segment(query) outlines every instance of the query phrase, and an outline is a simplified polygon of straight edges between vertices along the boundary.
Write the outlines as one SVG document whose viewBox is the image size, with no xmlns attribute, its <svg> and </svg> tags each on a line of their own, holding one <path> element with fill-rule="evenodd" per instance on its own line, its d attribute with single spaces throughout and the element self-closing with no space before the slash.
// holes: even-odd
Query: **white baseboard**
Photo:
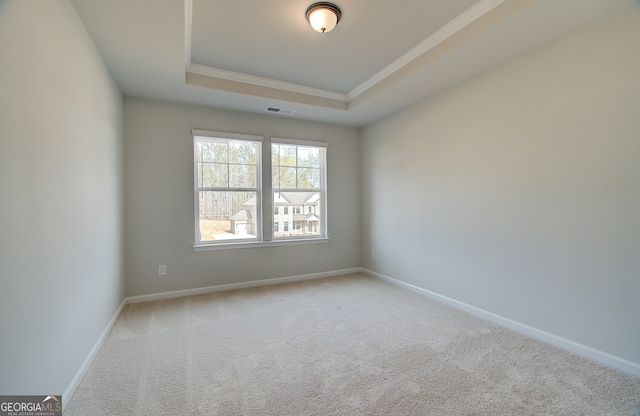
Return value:
<svg viewBox="0 0 640 416">
<path fill-rule="evenodd" d="M 63 414 L 66 407 L 86 373 L 89 367 L 105 341 L 107 337 L 113 328 L 119 317 L 126 305 L 126 299 L 122 301 L 122 302 L 115 313 L 112 317 L 85 359 L 69 385 L 64 392 L 62 398 L 62 408 Z"/>
<path fill-rule="evenodd" d="M 507 328 L 571 352 L 616 369 L 623 371 L 636 377 L 640 377 L 640 364 L 612 355 L 578 343 L 521 323 L 439 294 L 395 279 L 367 269 L 362 269 L 362 272 L 369 275 L 391 283 L 398 286 L 429 297 L 435 300 L 472 314 L 479 317 L 496 323 Z"/>
<path fill-rule="evenodd" d="M 127 304 L 218 292 L 246 288 L 279 284 L 338 276 L 361 272 L 423 295 L 498 324 L 531 337 L 628 373 L 640 378 L 640 364 L 632 362 L 535 328 L 450 298 L 392 278 L 370 270 L 358 267 L 349 269 L 277 278 L 183 290 L 131 297 L 125 298 L 101 334 L 64 393 L 62 406 L 63 412 L 102 345 L 113 328 L 118 318 Z"/>
<path fill-rule="evenodd" d="M 188 296 L 205 294 L 224 291 L 286 283 L 338 276 L 349 274 L 362 272 L 362 268 L 356 268 L 309 274 L 294 276 L 267 279 L 237 283 L 212 286 L 200 288 L 190 289 L 153 294 L 129 297 L 124 300 L 128 304 L 144 302 Z"/>
</svg>

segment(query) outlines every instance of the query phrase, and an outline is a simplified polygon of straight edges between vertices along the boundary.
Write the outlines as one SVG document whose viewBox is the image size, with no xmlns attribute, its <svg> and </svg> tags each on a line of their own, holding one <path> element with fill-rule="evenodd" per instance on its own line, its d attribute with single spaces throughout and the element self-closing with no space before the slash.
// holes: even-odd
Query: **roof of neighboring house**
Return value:
<svg viewBox="0 0 640 416">
<path fill-rule="evenodd" d="M 234 214 L 231 218 L 231 220 L 236 221 L 251 220 L 252 218 L 251 212 L 248 210 L 242 210 Z"/>
<path fill-rule="evenodd" d="M 283 206 L 300 205 L 309 205 L 316 204 L 319 199 L 319 192 L 277 192 L 277 196 L 275 196 L 275 205 Z M 252 197 L 243 204 L 243 207 L 254 206 L 256 205 L 256 198 Z"/>
<path fill-rule="evenodd" d="M 316 192 L 278 192 L 279 198 L 276 198 L 275 203 L 281 205 L 304 205 L 310 203 L 317 203 L 319 194 Z"/>
</svg>

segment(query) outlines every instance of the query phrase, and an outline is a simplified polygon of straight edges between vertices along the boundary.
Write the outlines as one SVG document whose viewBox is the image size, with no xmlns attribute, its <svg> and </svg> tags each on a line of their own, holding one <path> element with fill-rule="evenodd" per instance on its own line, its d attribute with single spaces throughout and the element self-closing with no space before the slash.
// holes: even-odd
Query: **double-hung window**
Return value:
<svg viewBox="0 0 640 416">
<path fill-rule="evenodd" d="M 326 143 L 288 139 L 272 138 L 264 140 L 261 136 L 193 130 L 194 170 L 195 250 L 240 247 L 244 245 L 299 244 L 306 242 L 321 242 L 327 240 Z M 263 178 L 270 177 L 272 187 L 263 189 Z M 263 141 L 267 141 L 264 151 L 271 153 L 262 156 Z M 271 165 L 263 166 L 262 160 Z"/>
<path fill-rule="evenodd" d="M 286 139 L 272 138 L 271 145 L 273 205 L 275 214 L 280 206 L 284 206 L 284 215 L 274 214 L 274 222 L 286 220 L 291 222 L 293 227 L 274 232 L 274 241 L 280 239 L 303 238 L 326 238 L 326 143 Z"/>
<path fill-rule="evenodd" d="M 258 241 L 262 240 L 261 179 L 261 153 L 262 137 L 245 135 L 194 130 L 194 160 L 196 227 L 196 244 L 213 244 Z"/>
</svg>

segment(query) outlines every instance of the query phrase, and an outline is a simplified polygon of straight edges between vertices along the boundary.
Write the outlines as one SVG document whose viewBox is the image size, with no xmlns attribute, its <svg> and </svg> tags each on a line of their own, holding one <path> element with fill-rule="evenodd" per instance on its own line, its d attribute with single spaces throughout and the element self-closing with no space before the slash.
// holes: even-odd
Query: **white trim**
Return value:
<svg viewBox="0 0 640 416">
<path fill-rule="evenodd" d="M 271 143 L 284 144 L 289 144 L 302 146 L 306 146 L 321 147 L 328 148 L 328 142 L 316 141 L 307 140 L 301 139 L 295 139 L 276 137 L 271 137 Z"/>
<path fill-rule="evenodd" d="M 124 309 L 127 303 L 125 298 L 120 305 L 98 338 L 92 349 L 90 351 L 63 394 L 62 399 L 62 408 L 63 414 L 65 409 L 76 390 L 102 346 L 108 336 L 115 325 L 120 315 Z"/>
<path fill-rule="evenodd" d="M 193 215 L 194 227 L 193 231 L 194 233 L 194 242 L 200 241 L 201 234 L 199 224 L 199 194 L 198 189 L 199 185 L 198 180 L 199 180 L 198 175 L 197 145 L 196 141 L 195 132 L 199 132 L 199 130 L 192 129 L 192 135 L 191 140 L 192 146 L 193 168 L 193 201 L 194 217 Z"/>
<path fill-rule="evenodd" d="M 264 136 L 257 135 L 245 134 L 226 132 L 213 131 L 198 129 L 192 129 L 192 135 L 195 139 L 195 137 L 228 139 L 233 140 L 233 139 L 263 142 L 264 140 Z"/>
<path fill-rule="evenodd" d="M 204 251 L 209 251 L 229 249 L 238 249 L 251 248 L 270 247 L 296 245 L 304 245 L 313 244 L 328 243 L 329 239 L 328 237 L 319 237 L 315 238 L 309 237 L 298 237 L 292 236 L 276 240 L 268 241 L 265 240 L 252 242 L 244 240 L 241 242 L 228 242 L 233 240 L 223 240 L 218 243 L 206 243 L 194 244 L 193 248 L 195 252 Z"/>
<path fill-rule="evenodd" d="M 403 288 L 426 296 L 440 302 L 496 323 L 516 331 L 620 370 L 640 378 L 640 364 L 632 362 L 529 326 L 450 298 L 418 287 L 361 267 L 347 269 L 293 276 L 213 286 L 129 297 L 125 298 L 103 331 L 64 392 L 62 407 L 63 412 L 106 339 L 113 328 L 126 305 L 137 303 L 239 289 L 272 285 L 325 278 L 357 273 L 364 273 Z"/>
<path fill-rule="evenodd" d="M 347 94 L 332 91 L 265 77 L 232 71 L 190 62 L 186 68 L 186 72 L 188 73 L 245 84 L 268 88 L 295 93 L 323 98 L 344 102 L 348 102 L 349 99 Z"/>
<path fill-rule="evenodd" d="M 361 272 L 401 287 L 426 296 L 440 302 L 498 324 L 507 328 L 555 346 L 600 363 L 625 372 L 636 377 L 640 377 L 640 364 L 613 355 L 547 332 L 510 319 L 482 309 L 439 294 L 395 279 L 373 271 L 363 268 Z"/>
<path fill-rule="evenodd" d="M 347 269 L 301 275 L 268 279 L 212 286 L 207 287 L 152 294 L 129 297 L 125 299 L 127 304 L 137 303 L 197 295 L 248 288 L 265 286 L 318 279 L 322 278 L 338 276 L 361 272 L 361 268 L 355 268 Z"/>
</svg>

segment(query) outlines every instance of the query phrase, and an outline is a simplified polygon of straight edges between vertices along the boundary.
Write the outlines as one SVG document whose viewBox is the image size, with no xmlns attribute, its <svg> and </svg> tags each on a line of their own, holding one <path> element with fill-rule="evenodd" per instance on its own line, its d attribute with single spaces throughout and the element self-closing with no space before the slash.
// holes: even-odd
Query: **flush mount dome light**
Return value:
<svg viewBox="0 0 640 416">
<path fill-rule="evenodd" d="M 339 7 L 332 3 L 326 2 L 318 2 L 309 6 L 306 12 L 306 17 L 313 29 L 318 32 L 325 33 L 331 31 L 341 19 L 342 13 Z"/>
</svg>

